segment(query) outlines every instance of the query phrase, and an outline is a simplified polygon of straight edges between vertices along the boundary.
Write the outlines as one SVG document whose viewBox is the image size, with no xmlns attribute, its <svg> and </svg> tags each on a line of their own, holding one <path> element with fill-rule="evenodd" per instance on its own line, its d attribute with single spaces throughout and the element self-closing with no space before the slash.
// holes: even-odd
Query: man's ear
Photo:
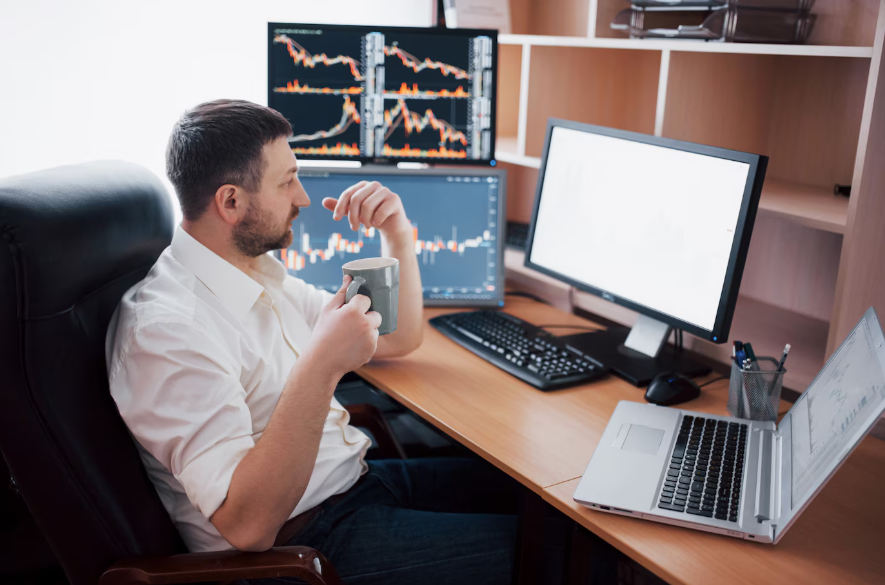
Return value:
<svg viewBox="0 0 885 585">
<path fill-rule="evenodd" d="M 241 219 L 245 212 L 247 203 L 244 191 L 235 185 L 225 184 L 218 188 L 215 194 L 215 206 L 222 220 L 231 225 L 235 224 Z"/>
</svg>

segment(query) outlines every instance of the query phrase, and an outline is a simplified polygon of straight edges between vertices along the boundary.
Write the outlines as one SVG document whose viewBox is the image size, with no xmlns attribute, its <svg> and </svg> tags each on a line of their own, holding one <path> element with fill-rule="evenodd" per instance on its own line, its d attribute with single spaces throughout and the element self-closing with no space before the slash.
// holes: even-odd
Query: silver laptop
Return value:
<svg viewBox="0 0 885 585">
<path fill-rule="evenodd" d="M 768 543 L 777 543 L 885 411 L 885 339 L 875 310 L 871 307 L 779 424 L 702 414 L 694 412 L 624 401 L 618 404 L 574 495 L 576 501 L 597 510 Z"/>
</svg>

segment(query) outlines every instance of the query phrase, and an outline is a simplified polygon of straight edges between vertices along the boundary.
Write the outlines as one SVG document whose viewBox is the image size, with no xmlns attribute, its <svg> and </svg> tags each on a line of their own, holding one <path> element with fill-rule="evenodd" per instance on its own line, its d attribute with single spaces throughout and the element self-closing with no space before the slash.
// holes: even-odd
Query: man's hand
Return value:
<svg viewBox="0 0 885 585">
<path fill-rule="evenodd" d="M 350 276 L 345 276 L 343 285 L 323 309 L 311 336 L 310 357 L 311 361 L 322 364 L 339 377 L 366 364 L 375 353 L 379 337 L 378 330 L 382 321 L 381 314 L 369 310 L 371 303 L 370 298 L 360 294 L 354 296 L 349 303 L 345 304 L 345 296 L 347 287 L 352 280 Z"/>
<path fill-rule="evenodd" d="M 398 326 L 396 331 L 377 340 L 377 357 L 384 358 L 405 355 L 419 346 L 423 335 L 423 296 L 412 227 L 405 213 L 400 197 L 377 182 L 362 181 L 344 191 L 338 199 L 326 198 L 322 201 L 323 206 L 333 213 L 333 217 L 336 221 L 347 217 L 351 228 L 358 231 L 360 224 L 368 228 L 373 227 L 381 232 L 381 255 L 396 258 L 400 263 L 400 285 L 398 311 Z"/>
<path fill-rule="evenodd" d="M 378 182 L 361 181 L 344 191 L 338 199 L 328 197 L 323 199 L 322 204 L 325 208 L 333 212 L 333 218 L 337 221 L 346 216 L 352 230 L 357 231 L 361 223 L 364 227 L 375 227 L 387 236 L 410 233 L 411 225 L 407 218 L 400 197 Z"/>
<path fill-rule="evenodd" d="M 356 295 L 349 304 L 344 304 L 346 288 L 350 281 L 349 275 L 340 289 L 323 309 L 311 338 L 311 344 L 293 366 L 274 411 L 261 439 L 239 463 L 232 477 L 226 498 L 210 519 L 221 535 L 237 549 L 255 551 L 266 550 L 272 546 L 280 528 L 303 496 L 314 468 L 324 425 L 336 384 L 343 374 L 366 364 L 376 351 L 381 315 L 369 310 L 370 301 L 365 295 Z"/>
</svg>

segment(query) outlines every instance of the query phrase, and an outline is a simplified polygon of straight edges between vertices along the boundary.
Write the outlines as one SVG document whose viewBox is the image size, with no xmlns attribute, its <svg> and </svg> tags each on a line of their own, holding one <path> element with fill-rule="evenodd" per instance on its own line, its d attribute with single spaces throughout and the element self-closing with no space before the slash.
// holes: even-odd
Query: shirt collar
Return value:
<svg viewBox="0 0 885 585">
<path fill-rule="evenodd" d="M 263 286 L 243 272 L 210 250 L 179 226 L 175 231 L 171 245 L 172 254 L 204 284 L 239 321 L 243 320 L 264 290 Z"/>
</svg>

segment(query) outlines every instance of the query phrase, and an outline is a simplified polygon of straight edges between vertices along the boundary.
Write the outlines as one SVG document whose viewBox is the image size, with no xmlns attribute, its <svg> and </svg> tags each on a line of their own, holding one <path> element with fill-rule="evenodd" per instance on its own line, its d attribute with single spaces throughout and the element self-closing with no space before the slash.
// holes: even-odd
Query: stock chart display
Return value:
<svg viewBox="0 0 885 585">
<path fill-rule="evenodd" d="M 285 115 L 294 129 L 290 143 L 296 155 L 306 158 L 337 158 L 489 162 L 492 158 L 494 134 L 493 111 L 495 84 L 495 40 L 489 35 L 458 31 L 279 24 L 269 24 L 269 106 Z"/>
<path fill-rule="evenodd" d="M 499 197 L 500 181 L 498 173 L 490 172 L 481 176 L 460 174 L 386 174 L 303 171 L 298 174 L 311 200 L 311 206 L 302 209 L 292 225 L 294 240 L 290 247 L 275 253 L 292 274 L 319 288 L 333 292 L 341 287 L 343 264 L 355 259 L 382 256 L 380 233 L 372 227 L 353 232 L 345 219 L 334 221 L 331 212 L 321 206 L 324 197 L 337 197 L 350 186 L 362 180 L 379 181 L 400 196 L 412 226 L 413 241 L 422 279 L 424 298 L 434 300 L 488 301 L 503 298 L 499 286 Z"/>
</svg>

